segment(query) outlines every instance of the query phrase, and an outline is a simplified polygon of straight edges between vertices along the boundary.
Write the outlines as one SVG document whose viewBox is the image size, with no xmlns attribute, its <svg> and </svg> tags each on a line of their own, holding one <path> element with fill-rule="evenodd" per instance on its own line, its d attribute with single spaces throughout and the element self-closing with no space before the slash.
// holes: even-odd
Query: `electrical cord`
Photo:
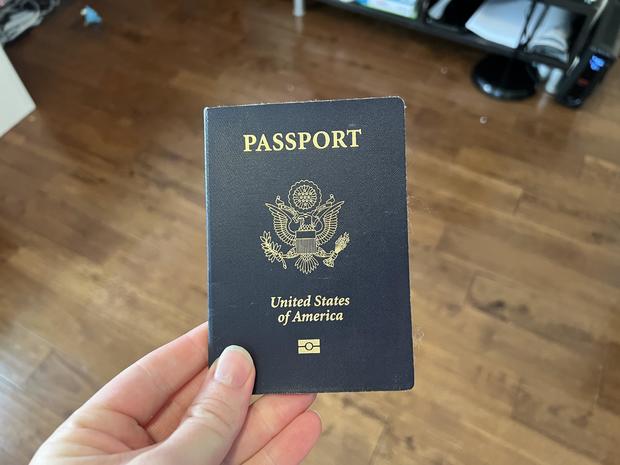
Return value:
<svg viewBox="0 0 620 465">
<path fill-rule="evenodd" d="M 0 0 L 0 45 L 4 44 L 14 39 L 29 29 L 40 24 L 45 16 L 60 4 L 60 0 Z"/>
</svg>

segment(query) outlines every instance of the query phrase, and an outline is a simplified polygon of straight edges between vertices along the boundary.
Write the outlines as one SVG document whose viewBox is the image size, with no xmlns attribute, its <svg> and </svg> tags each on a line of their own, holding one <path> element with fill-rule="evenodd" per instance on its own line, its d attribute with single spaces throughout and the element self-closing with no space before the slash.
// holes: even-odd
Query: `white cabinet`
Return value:
<svg viewBox="0 0 620 465">
<path fill-rule="evenodd" d="M 0 137 L 35 109 L 35 105 L 4 51 L 0 46 Z"/>
</svg>

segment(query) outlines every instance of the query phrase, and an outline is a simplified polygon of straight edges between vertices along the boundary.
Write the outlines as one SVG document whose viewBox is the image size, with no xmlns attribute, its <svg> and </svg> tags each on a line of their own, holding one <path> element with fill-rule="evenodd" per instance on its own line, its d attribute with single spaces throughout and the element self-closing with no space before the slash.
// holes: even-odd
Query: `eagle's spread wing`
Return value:
<svg viewBox="0 0 620 465">
<path fill-rule="evenodd" d="M 317 234 L 316 240 L 318 245 L 326 244 L 334 235 L 336 231 L 338 223 L 338 214 L 342 205 L 343 205 L 344 201 L 341 201 L 328 208 L 325 212 L 321 214 L 321 220 L 323 224 L 323 227 Z"/>
<path fill-rule="evenodd" d="M 294 245 L 295 241 L 295 234 L 290 230 L 289 226 L 291 218 L 284 210 L 272 204 L 266 203 L 265 205 L 267 206 L 273 217 L 274 229 L 281 241 L 289 245 Z"/>
</svg>

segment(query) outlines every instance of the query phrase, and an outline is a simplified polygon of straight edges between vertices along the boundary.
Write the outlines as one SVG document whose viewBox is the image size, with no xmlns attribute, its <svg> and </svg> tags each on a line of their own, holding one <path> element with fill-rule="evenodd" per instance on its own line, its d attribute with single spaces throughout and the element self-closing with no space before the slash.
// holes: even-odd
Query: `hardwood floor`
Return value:
<svg viewBox="0 0 620 465">
<path fill-rule="evenodd" d="M 407 102 L 408 155 L 417 387 L 408 393 L 322 395 L 316 404 L 326 426 L 322 439 L 305 463 L 327 465 L 474 464 L 571 465 L 618 464 L 620 429 L 620 66 L 615 67 L 598 93 L 579 112 L 563 108 L 544 95 L 519 103 L 501 103 L 480 95 L 468 81 L 478 52 L 325 7 L 314 7 L 301 22 L 292 19 L 290 1 L 138 1 L 94 3 L 105 20 L 101 28 L 82 27 L 78 2 L 66 2 L 39 27 L 6 49 L 39 109 L 0 141 L 0 426 L 0 463 L 24 465 L 42 440 L 105 381 L 143 354 L 204 320 L 206 312 L 201 109 L 207 105 L 400 94 Z"/>
</svg>

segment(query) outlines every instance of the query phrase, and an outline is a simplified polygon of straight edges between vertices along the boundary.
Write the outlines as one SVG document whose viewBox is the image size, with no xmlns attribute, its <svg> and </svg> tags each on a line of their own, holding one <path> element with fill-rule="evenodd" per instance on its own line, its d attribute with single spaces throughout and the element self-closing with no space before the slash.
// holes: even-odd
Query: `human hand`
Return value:
<svg viewBox="0 0 620 465">
<path fill-rule="evenodd" d="M 255 374 L 253 362 L 245 350 L 236 346 L 228 347 L 211 367 L 207 367 L 207 325 L 204 324 L 149 354 L 116 376 L 64 422 L 40 448 L 29 465 L 239 465 L 294 465 L 300 463 L 318 439 L 321 429 L 320 419 L 315 412 L 307 410 L 314 400 L 315 395 L 265 395 L 250 406 Z"/>
</svg>

